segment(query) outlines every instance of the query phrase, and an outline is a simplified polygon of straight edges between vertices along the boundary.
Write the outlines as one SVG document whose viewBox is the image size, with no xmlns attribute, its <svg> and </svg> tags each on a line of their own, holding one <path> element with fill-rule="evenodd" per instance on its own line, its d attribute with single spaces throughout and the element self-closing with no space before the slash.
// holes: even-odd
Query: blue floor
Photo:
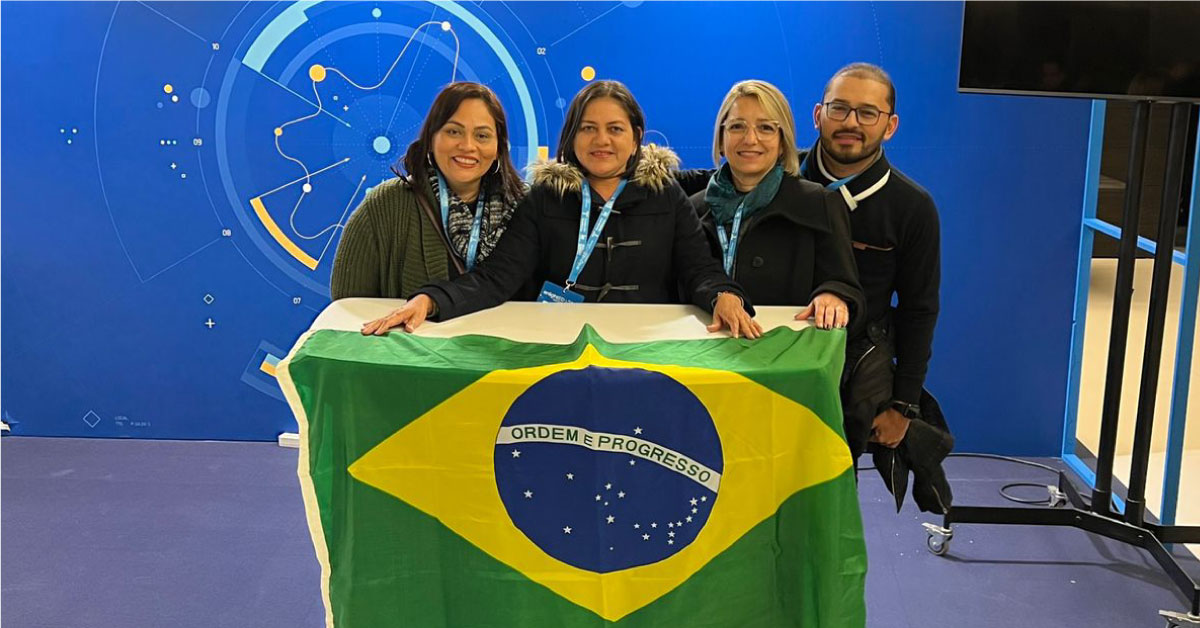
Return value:
<svg viewBox="0 0 1200 628">
<path fill-rule="evenodd" d="M 0 615 L 6 628 L 141 627 L 318 628 L 323 625 L 317 566 L 308 535 L 296 478 L 296 451 L 271 444 L 57 439 L 7 437 L 0 444 Z M 1077 530 L 994 526 L 959 526 L 948 557 L 929 554 L 920 522 L 935 520 L 908 506 L 898 516 L 874 471 L 863 471 L 860 488 L 870 567 L 867 584 L 869 626 L 881 628 L 970 627 L 1161 627 L 1158 609 L 1182 610 L 1185 603 L 1148 554 Z M 996 489 L 1010 481 L 1054 482 L 1046 471 L 995 461 L 956 458 L 947 465 L 958 504 L 1005 505 Z"/>
</svg>

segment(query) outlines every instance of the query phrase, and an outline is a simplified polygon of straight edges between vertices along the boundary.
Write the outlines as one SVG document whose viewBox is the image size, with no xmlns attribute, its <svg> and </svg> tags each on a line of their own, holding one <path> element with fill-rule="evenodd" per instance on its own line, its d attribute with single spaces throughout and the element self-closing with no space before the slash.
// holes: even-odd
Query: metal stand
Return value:
<svg viewBox="0 0 1200 628">
<path fill-rule="evenodd" d="M 1145 100 L 1136 104 L 1117 272 L 1095 485 L 1089 505 L 1064 473 L 1060 470 L 1057 491 L 1051 490 L 1051 506 L 1042 508 L 955 506 L 944 516 L 943 526 L 927 523 L 929 550 L 940 556 L 948 553 L 955 523 L 1061 526 L 1077 528 L 1144 549 L 1150 553 L 1191 604 L 1187 614 L 1161 610 L 1169 628 L 1200 625 L 1200 585 L 1185 572 L 1164 544 L 1179 543 L 1200 543 L 1200 526 L 1163 526 L 1145 522 L 1145 488 L 1164 331 L 1174 237 L 1181 197 L 1184 155 L 1191 104 L 1177 103 L 1172 106 L 1165 176 L 1153 270 L 1144 361 L 1141 375 L 1128 496 L 1123 515 L 1112 509 L 1112 473 L 1118 429 L 1121 392 L 1130 314 L 1140 199 L 1151 103 Z"/>
</svg>

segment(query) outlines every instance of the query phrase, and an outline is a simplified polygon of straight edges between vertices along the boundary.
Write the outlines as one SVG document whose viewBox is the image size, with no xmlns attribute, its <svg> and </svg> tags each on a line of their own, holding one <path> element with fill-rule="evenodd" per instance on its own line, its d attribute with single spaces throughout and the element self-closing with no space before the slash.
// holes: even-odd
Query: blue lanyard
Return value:
<svg viewBox="0 0 1200 628">
<path fill-rule="evenodd" d="M 565 285 L 568 290 L 574 285 L 595 248 L 602 231 L 611 213 L 616 200 L 626 186 L 627 180 L 621 179 L 615 191 L 604 205 L 589 236 L 588 225 L 590 220 L 591 202 L 591 189 L 589 183 L 585 179 L 582 184 L 582 200 L 580 222 L 575 260 Z"/>
<path fill-rule="evenodd" d="M 482 219 L 485 205 L 485 199 L 481 187 L 477 201 L 477 205 L 470 234 L 466 259 L 466 267 L 469 272 L 475 265 L 478 252 Z M 448 240 L 450 239 L 449 226 L 449 192 L 444 179 L 440 172 L 437 175 L 440 207 L 443 226 Z"/>
<path fill-rule="evenodd" d="M 858 176 L 858 174 L 855 174 L 833 182 L 827 185 L 826 187 L 831 190 L 836 190 L 849 182 Z"/>
<path fill-rule="evenodd" d="M 827 189 L 836 190 L 848 183 L 862 173 L 858 173 L 830 183 L 831 184 L 826 185 Z M 811 155 L 811 151 L 810 154 L 806 155 L 805 159 L 800 168 L 802 174 L 807 176 L 808 170 L 808 160 Z M 820 150 L 818 148 L 813 150 Z"/>
<path fill-rule="evenodd" d="M 738 241 L 740 234 L 740 226 L 744 212 L 745 200 L 743 199 L 736 210 L 731 227 L 731 234 L 727 235 L 723 227 L 719 225 L 714 225 L 722 248 L 724 258 L 723 261 L 726 274 L 732 278 L 735 259 Z"/>
</svg>

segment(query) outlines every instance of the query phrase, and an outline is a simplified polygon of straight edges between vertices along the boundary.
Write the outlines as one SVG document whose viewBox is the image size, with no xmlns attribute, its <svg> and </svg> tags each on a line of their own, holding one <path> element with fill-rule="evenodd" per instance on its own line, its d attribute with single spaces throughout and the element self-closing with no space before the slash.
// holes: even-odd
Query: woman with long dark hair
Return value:
<svg viewBox="0 0 1200 628">
<path fill-rule="evenodd" d="M 428 282 L 458 277 L 492 254 L 526 189 L 510 158 L 506 115 L 493 91 L 479 83 L 456 82 L 443 89 L 435 99 L 416 140 L 410 145 L 401 163 L 392 168 L 398 176 L 374 188 L 350 217 L 338 247 L 330 286 L 333 299 L 349 297 L 407 298 Z"/>
</svg>

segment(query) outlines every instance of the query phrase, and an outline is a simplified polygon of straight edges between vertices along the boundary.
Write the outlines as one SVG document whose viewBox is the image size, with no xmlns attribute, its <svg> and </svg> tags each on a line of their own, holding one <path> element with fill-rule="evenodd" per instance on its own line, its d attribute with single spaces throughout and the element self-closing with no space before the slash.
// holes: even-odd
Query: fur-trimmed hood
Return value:
<svg viewBox="0 0 1200 628">
<path fill-rule="evenodd" d="M 670 149 L 652 143 L 642 146 L 640 159 L 630 182 L 660 193 L 674 178 L 674 173 L 678 168 L 680 161 L 678 156 Z M 584 173 L 574 165 L 551 160 L 539 162 L 528 166 L 533 186 L 545 185 L 555 190 L 559 196 L 565 196 L 567 192 L 576 192 L 581 191 Z"/>
</svg>

